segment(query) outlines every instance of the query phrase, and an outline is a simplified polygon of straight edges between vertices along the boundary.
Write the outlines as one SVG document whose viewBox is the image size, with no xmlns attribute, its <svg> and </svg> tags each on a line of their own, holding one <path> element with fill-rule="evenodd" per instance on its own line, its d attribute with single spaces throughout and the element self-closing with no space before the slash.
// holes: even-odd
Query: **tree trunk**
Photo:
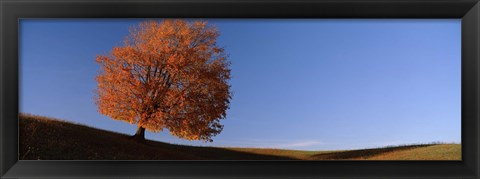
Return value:
<svg viewBox="0 0 480 179">
<path fill-rule="evenodd" d="M 141 141 L 145 140 L 145 128 L 141 127 L 143 126 L 138 126 L 137 130 L 134 136 L 132 137 L 138 140 L 142 140 Z"/>
</svg>

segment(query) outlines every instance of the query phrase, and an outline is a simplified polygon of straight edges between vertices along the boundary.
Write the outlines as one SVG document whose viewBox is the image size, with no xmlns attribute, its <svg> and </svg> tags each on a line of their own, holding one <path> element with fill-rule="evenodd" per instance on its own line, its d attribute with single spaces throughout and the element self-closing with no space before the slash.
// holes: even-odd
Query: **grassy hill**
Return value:
<svg viewBox="0 0 480 179">
<path fill-rule="evenodd" d="M 309 151 L 274 149 L 246 148 L 197 147 L 193 146 L 177 145 L 148 140 L 144 143 L 134 140 L 128 135 L 98 129 L 86 126 L 40 116 L 22 114 L 19 118 L 19 137 L 20 147 L 19 159 L 24 160 L 461 160 L 461 144 L 431 144 L 398 146 L 370 149 L 335 151 Z"/>
</svg>

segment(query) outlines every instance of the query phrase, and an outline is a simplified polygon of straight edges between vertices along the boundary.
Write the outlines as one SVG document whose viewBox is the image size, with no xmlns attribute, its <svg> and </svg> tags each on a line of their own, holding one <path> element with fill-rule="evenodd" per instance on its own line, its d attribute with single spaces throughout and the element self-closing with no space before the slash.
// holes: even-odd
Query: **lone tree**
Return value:
<svg viewBox="0 0 480 179">
<path fill-rule="evenodd" d="M 108 116 L 115 120 L 121 120 L 138 126 L 136 133 L 133 137 L 139 140 L 144 140 L 145 129 L 152 132 L 159 132 L 166 128 L 172 135 L 189 140 L 195 140 L 212 141 L 212 137 L 220 133 L 223 127 L 219 122 L 226 117 L 226 111 L 229 107 L 231 96 L 228 82 L 230 78 L 230 64 L 223 48 L 217 46 L 216 41 L 219 33 L 215 27 L 210 26 L 204 21 L 187 22 L 183 20 L 144 21 L 137 26 L 132 27 L 122 46 L 113 47 L 112 51 L 107 55 L 97 55 L 96 62 L 101 66 L 100 71 L 96 78 L 98 85 L 96 92 L 95 101 L 101 114 Z"/>
</svg>

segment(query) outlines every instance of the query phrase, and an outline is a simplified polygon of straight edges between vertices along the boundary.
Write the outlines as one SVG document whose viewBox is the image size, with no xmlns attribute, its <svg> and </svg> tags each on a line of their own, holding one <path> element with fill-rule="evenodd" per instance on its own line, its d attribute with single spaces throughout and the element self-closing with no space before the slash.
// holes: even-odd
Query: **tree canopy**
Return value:
<svg viewBox="0 0 480 179">
<path fill-rule="evenodd" d="M 231 96 L 229 81 L 231 77 L 230 63 L 224 50 L 217 45 L 218 30 L 204 21 L 188 21 L 177 19 L 168 19 L 161 21 L 145 21 L 130 29 L 130 33 L 125 39 L 123 46 L 115 46 L 109 54 L 97 56 L 96 61 L 100 66 L 100 71 L 96 78 L 98 85 L 96 92 L 95 99 L 99 112 L 115 120 L 119 120 L 138 125 L 137 136 L 144 138 L 144 131 L 159 132 L 166 128 L 172 135 L 189 140 L 195 140 L 212 141 L 212 137 L 220 133 L 223 127 L 219 121 L 226 118 L 226 111 L 229 107 Z"/>
</svg>

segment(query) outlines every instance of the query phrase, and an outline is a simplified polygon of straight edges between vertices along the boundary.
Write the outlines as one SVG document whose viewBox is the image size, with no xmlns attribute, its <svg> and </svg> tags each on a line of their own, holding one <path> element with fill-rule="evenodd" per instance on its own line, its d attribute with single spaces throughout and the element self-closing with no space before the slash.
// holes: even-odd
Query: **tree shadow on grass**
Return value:
<svg viewBox="0 0 480 179">
<path fill-rule="evenodd" d="M 191 146 L 177 145 L 153 141 L 149 141 L 145 144 L 152 147 L 167 148 L 178 152 L 178 155 L 192 155 L 192 157 L 184 157 L 188 160 L 298 160 L 298 159 L 282 156 L 271 155 L 250 153 L 248 152 L 237 151 L 224 148 L 210 147 L 203 147 Z"/>
<path fill-rule="evenodd" d="M 425 147 L 434 145 L 436 144 L 420 144 L 416 145 L 400 146 L 389 147 L 370 149 L 356 150 L 350 151 L 346 151 L 327 153 L 314 155 L 310 158 L 313 160 L 343 160 L 348 159 L 365 158 L 389 152 L 405 150 L 422 147 Z"/>
</svg>

